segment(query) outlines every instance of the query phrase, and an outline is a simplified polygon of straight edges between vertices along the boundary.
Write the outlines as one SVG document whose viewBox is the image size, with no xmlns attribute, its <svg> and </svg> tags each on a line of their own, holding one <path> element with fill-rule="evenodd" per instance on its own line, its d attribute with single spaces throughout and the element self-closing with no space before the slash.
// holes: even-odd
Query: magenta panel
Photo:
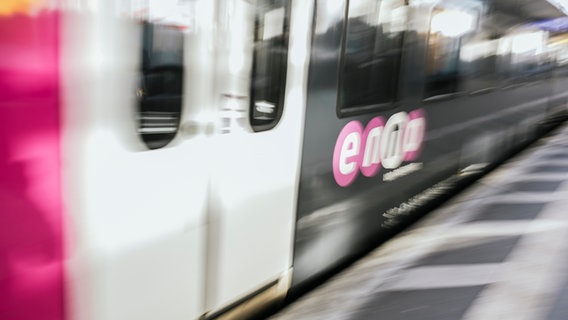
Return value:
<svg viewBox="0 0 568 320">
<path fill-rule="evenodd" d="M 53 11 L 39 11 L 32 15 L 16 14 L 0 17 L 0 262 L 0 319 L 29 320 L 64 320 L 62 203 L 61 188 L 60 124 L 58 56 L 58 14 Z"/>
</svg>

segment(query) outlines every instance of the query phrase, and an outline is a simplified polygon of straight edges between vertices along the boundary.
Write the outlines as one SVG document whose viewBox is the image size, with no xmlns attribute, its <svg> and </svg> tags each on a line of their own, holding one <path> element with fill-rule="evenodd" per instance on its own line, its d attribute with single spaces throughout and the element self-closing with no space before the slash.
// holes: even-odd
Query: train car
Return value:
<svg viewBox="0 0 568 320">
<path fill-rule="evenodd" d="M 565 15 L 547 1 L 405 1 L 399 0 L 338 2 L 317 0 L 310 65 L 294 251 L 293 286 L 299 285 L 347 260 L 363 250 L 385 240 L 412 218 L 416 207 L 424 204 L 424 199 L 453 186 L 455 178 L 483 169 L 535 136 L 547 117 L 566 110 L 564 64 L 557 59 L 563 50 L 564 31 L 551 32 L 542 26 L 565 20 Z"/>
<path fill-rule="evenodd" d="M 453 191 L 455 181 L 480 174 L 526 143 L 534 140 L 551 121 L 566 117 L 568 77 L 568 10 L 560 1 L 528 0 L 126 0 L 14 0 L 0 6 L 0 197 L 4 206 L 0 222 L 0 319 L 93 320 L 155 319 L 246 319 L 298 292 L 381 243 L 419 217 L 428 202 Z"/>
</svg>

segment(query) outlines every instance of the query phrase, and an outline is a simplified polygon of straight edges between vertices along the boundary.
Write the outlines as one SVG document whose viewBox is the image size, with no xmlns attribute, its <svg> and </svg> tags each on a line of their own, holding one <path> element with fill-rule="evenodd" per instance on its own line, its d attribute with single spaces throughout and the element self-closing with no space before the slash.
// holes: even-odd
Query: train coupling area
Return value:
<svg viewBox="0 0 568 320">
<path fill-rule="evenodd" d="M 568 125 L 564 124 L 483 178 L 417 223 L 410 229 L 389 241 L 347 269 L 270 318 L 274 320 L 303 319 L 338 319 L 471 320 L 504 319 L 568 319 Z"/>
</svg>

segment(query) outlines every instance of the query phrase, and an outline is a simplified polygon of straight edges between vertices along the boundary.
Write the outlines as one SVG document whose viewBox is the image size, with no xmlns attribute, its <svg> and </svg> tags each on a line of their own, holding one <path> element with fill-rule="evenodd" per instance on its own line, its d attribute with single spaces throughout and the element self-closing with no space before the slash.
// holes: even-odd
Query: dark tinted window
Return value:
<svg viewBox="0 0 568 320">
<path fill-rule="evenodd" d="M 476 30 L 478 21 L 478 11 L 465 5 L 463 6 L 453 6 L 434 8 L 432 12 L 430 23 L 430 32 L 428 38 L 428 49 L 426 75 L 426 83 L 423 97 L 428 98 L 450 94 L 463 90 L 463 78 L 467 72 L 461 60 L 462 49 L 467 38 Z M 476 61 L 475 63 L 470 66 L 474 72 L 482 72 L 487 69 L 484 61 Z"/>
<path fill-rule="evenodd" d="M 504 45 L 507 51 L 508 69 L 508 79 L 510 83 L 521 83 L 541 80 L 547 78 L 554 66 L 554 60 L 548 49 L 549 34 L 544 31 L 533 29 L 516 30 L 514 33 L 503 39 Z"/>
<path fill-rule="evenodd" d="M 164 147 L 173 139 L 178 131 L 182 107 L 183 75 L 183 34 L 178 28 L 148 23 L 143 23 L 142 40 L 142 59 L 140 81 L 137 91 L 138 103 L 138 131 L 141 138 L 148 148 L 153 149 Z"/>
<path fill-rule="evenodd" d="M 486 89 L 493 88 L 501 84 L 498 80 L 500 66 L 499 62 L 501 59 L 497 54 L 499 40 L 495 40 L 479 38 L 469 43 L 462 48 L 461 58 L 463 75 L 462 84 L 463 91 L 473 93 L 480 92 Z"/>
<path fill-rule="evenodd" d="M 510 4 L 503 6 L 501 2 L 464 1 L 446 2 L 448 6 L 435 8 L 432 13 L 428 46 L 427 75 L 425 93 L 425 99 L 458 92 L 481 93 L 488 92 L 500 87 L 515 87 L 519 84 L 546 78 L 553 66 L 553 59 L 547 48 L 548 33 L 535 28 L 528 17 L 514 14 Z"/>
<path fill-rule="evenodd" d="M 255 36 L 251 94 L 251 106 L 250 119 L 252 127 L 256 131 L 268 130 L 277 124 L 283 111 L 286 76 L 288 40 L 289 0 L 258 0 L 256 7 Z"/>
<path fill-rule="evenodd" d="M 461 46 L 460 55 L 462 76 L 460 80 L 461 84 L 460 91 L 472 93 L 482 93 L 501 86 L 503 76 L 504 57 L 500 53 L 501 36 L 505 31 L 500 21 L 502 18 L 486 8 L 483 10 L 481 6 L 479 10 L 471 10 L 467 12 L 478 20 L 476 31 L 465 35 L 460 38 Z M 481 14 L 482 10 L 486 12 Z"/>
<path fill-rule="evenodd" d="M 339 91 L 339 115 L 347 115 L 351 113 L 372 110 L 394 102 L 397 96 L 398 80 L 401 61 L 403 38 L 403 32 L 406 27 L 406 8 L 403 0 L 350 0 L 348 4 L 347 21 L 345 34 L 340 86 Z"/>
</svg>

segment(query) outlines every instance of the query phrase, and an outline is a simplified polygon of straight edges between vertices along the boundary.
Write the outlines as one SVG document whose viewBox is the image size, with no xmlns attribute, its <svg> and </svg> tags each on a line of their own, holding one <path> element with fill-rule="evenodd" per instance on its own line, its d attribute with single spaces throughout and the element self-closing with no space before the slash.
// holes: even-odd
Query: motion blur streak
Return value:
<svg viewBox="0 0 568 320">
<path fill-rule="evenodd" d="M 23 13 L 40 1 L 1 1 L 0 6 L 0 200 L 1 205 L 0 224 L 0 319 L 37 320 L 61 320 L 64 316 L 63 310 L 62 235 L 61 224 L 62 208 L 60 176 L 60 134 L 58 80 L 58 13 L 46 11 L 34 12 L 33 16 Z"/>
<path fill-rule="evenodd" d="M 0 16 L 16 14 L 17 13 L 23 13 L 23 14 L 31 12 L 32 10 L 40 7 L 45 1 L 39 0 L 4 0 L 0 2 Z"/>
</svg>

